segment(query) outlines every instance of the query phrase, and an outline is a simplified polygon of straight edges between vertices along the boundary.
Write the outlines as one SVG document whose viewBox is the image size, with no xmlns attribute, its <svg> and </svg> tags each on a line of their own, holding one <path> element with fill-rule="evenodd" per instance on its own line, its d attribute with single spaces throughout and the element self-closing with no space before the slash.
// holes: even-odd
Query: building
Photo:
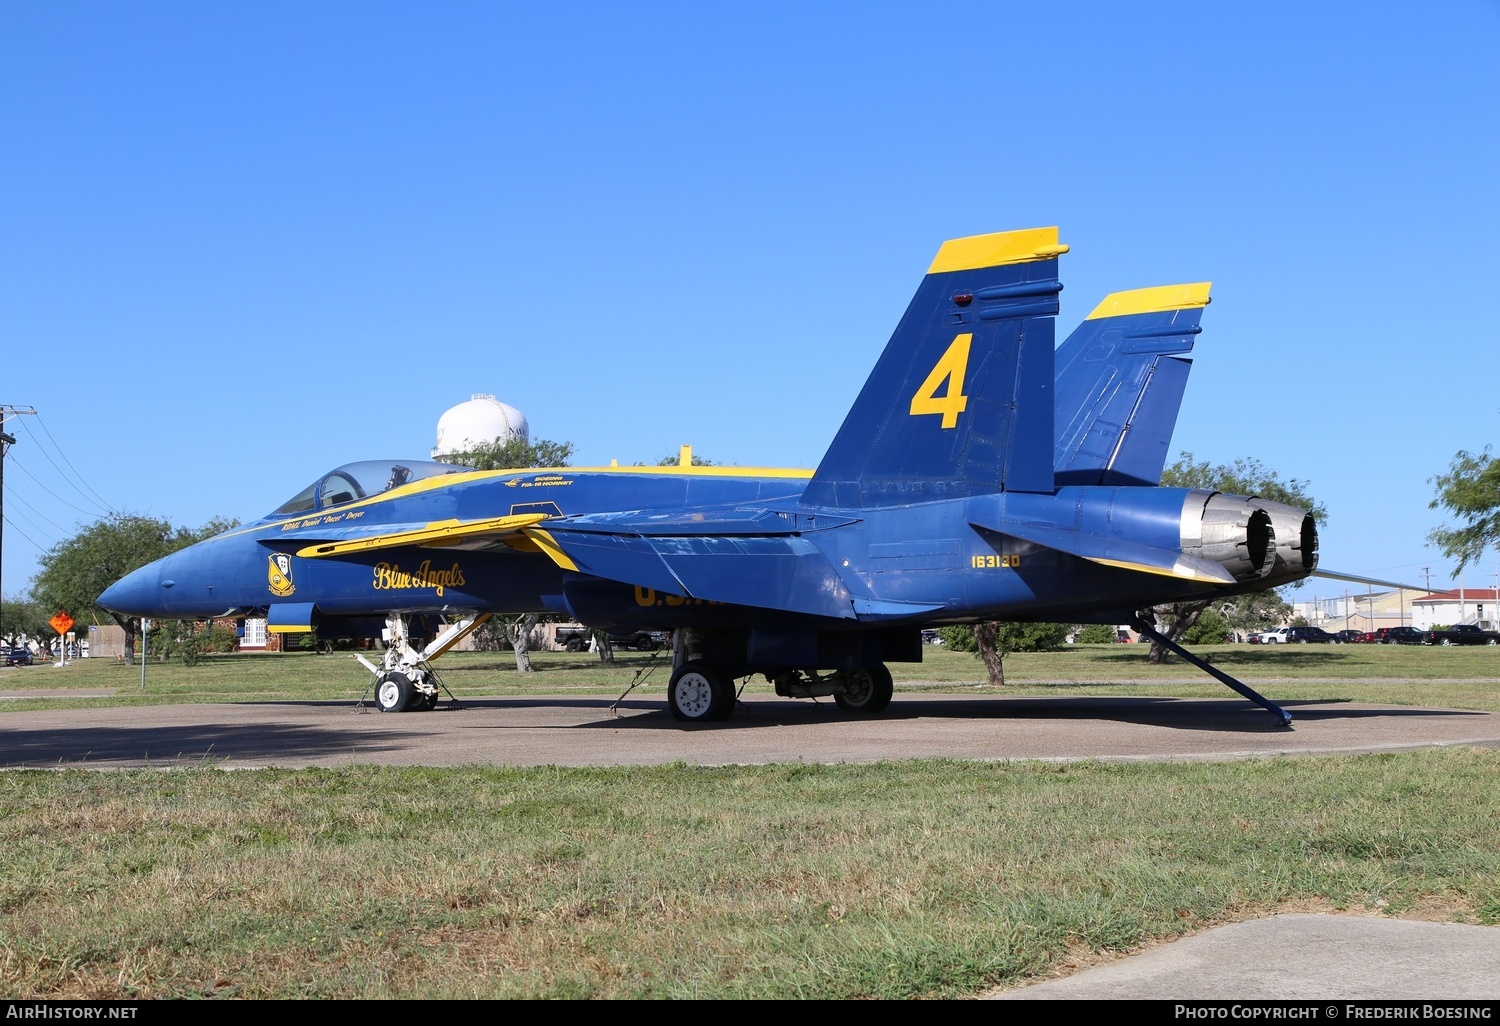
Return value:
<svg viewBox="0 0 1500 1026">
<path fill-rule="evenodd" d="M 1412 604 L 1419 592 L 1401 589 L 1367 590 L 1363 592 L 1346 591 L 1341 595 L 1330 597 L 1316 597 L 1293 603 L 1294 616 L 1302 618 L 1308 624 L 1332 632 L 1348 629 L 1370 632 L 1380 629 L 1412 624 Z"/>
<path fill-rule="evenodd" d="M 1413 600 L 1411 625 L 1421 630 L 1431 630 L 1438 626 L 1451 626 L 1457 624 L 1475 624 L 1486 630 L 1500 630 L 1500 601 L 1494 588 L 1460 588 L 1455 590 L 1423 595 Z"/>
</svg>

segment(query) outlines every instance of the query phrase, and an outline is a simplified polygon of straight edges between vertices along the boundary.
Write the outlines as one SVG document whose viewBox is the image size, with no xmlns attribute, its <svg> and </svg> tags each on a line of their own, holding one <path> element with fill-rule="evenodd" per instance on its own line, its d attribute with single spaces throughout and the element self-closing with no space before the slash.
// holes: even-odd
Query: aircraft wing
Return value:
<svg viewBox="0 0 1500 1026">
<path fill-rule="evenodd" d="M 811 541 L 786 529 L 773 534 L 688 533 L 647 537 L 622 524 L 612 531 L 596 520 L 586 523 L 561 523 L 528 533 L 547 535 L 560 551 L 559 565 L 598 577 L 694 599 L 843 619 L 854 619 L 854 598 L 826 556 Z"/>
<path fill-rule="evenodd" d="M 358 553 L 401 547 L 464 549 L 507 547 L 544 553 L 561 568 L 686 598 L 846 619 L 855 618 L 854 599 L 825 555 L 800 534 L 853 522 L 850 518 L 760 509 L 728 509 L 663 515 L 642 511 L 560 517 L 537 513 L 464 521 L 345 526 L 315 525 L 264 541 L 269 545 L 299 544 L 296 555 L 306 558 L 338 558 Z"/>
</svg>

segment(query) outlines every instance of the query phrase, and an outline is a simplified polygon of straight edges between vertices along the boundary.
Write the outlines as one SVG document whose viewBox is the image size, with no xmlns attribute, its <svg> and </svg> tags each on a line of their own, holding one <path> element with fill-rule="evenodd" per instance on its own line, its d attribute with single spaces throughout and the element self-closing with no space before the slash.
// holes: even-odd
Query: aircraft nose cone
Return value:
<svg viewBox="0 0 1500 1026">
<path fill-rule="evenodd" d="M 154 563 L 129 573 L 107 589 L 99 596 L 98 603 L 105 608 L 128 615 L 151 616 L 158 615 L 162 604 L 161 573 L 159 564 Z"/>
</svg>

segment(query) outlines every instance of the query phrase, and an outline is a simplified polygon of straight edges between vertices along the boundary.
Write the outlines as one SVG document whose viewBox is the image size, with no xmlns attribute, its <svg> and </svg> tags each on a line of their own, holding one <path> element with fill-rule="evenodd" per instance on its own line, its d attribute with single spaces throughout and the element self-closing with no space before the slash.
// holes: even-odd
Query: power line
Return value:
<svg viewBox="0 0 1500 1026">
<path fill-rule="evenodd" d="M 16 438 L 3 430 L 5 423 L 27 415 L 36 416 L 34 408 L 29 406 L 23 409 L 9 405 L 0 405 L 0 578 L 3 578 L 3 524 L 8 522 L 8 518 L 3 516 L 4 481 L 3 476 L 5 459 L 11 446 L 16 442 Z M 26 535 L 17 529 L 18 533 L 40 551 L 45 551 Z M 0 635 L 4 635 L 3 613 L 0 613 Z"/>
<path fill-rule="evenodd" d="M 105 500 L 82 478 L 81 473 L 77 472 L 55 439 L 38 412 L 37 417 L 37 423 L 42 427 L 48 438 L 78 479 L 101 504 L 112 512 L 118 512 L 112 505 Z M 22 422 L 24 427 L 26 422 Z"/>
<path fill-rule="evenodd" d="M 16 526 L 9 516 L 2 516 L 0 520 L 2 520 L 36 548 L 41 553 L 46 554 L 48 550 L 39 545 Z"/>
<path fill-rule="evenodd" d="M 25 505 L 34 514 L 42 520 L 51 525 L 52 528 L 60 532 L 66 533 L 66 529 L 56 523 L 18 494 L 12 489 L 7 489 L 7 498 Z M 28 521 L 42 533 L 46 535 L 47 531 L 29 517 L 27 517 Z"/>
<path fill-rule="evenodd" d="M 110 516 L 112 511 L 90 510 L 79 507 L 55 493 L 12 456 L 10 458 L 17 468 L 23 472 L 45 491 L 59 501 L 73 509 L 92 517 Z"/>
<path fill-rule="evenodd" d="M 45 449 L 41 447 L 40 441 L 23 421 L 23 425 L 32 439 L 38 443 L 39 450 L 45 458 L 47 458 L 62 479 L 66 481 L 79 494 L 87 501 L 94 502 L 98 497 L 92 498 L 88 495 L 72 480 L 68 476 Z M 115 512 L 112 507 L 101 499 L 99 502 L 105 510 L 111 513 Z M 58 447 L 57 452 L 69 466 L 71 468 L 71 463 L 67 461 L 66 455 Z M 57 445 L 54 440 L 54 447 Z M 74 473 L 76 476 L 76 469 Z M 80 476 L 79 481 L 82 480 Z"/>
</svg>

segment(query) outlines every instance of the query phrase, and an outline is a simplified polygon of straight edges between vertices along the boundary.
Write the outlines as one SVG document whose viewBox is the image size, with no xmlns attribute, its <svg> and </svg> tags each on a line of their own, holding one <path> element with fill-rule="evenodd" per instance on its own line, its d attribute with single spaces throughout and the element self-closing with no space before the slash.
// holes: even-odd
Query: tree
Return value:
<svg viewBox="0 0 1500 1026">
<path fill-rule="evenodd" d="M 8 647 L 16 647 L 22 635 L 29 639 L 46 639 L 53 633 L 47 622 L 51 615 L 38 603 L 28 596 L 14 596 L 9 598 L 0 599 L 0 638 Z"/>
<path fill-rule="evenodd" d="M 1445 555 L 1458 560 L 1455 575 L 1471 562 L 1477 562 L 1490 545 L 1500 545 L 1500 459 L 1494 458 L 1488 445 L 1481 455 L 1460 450 L 1452 460 L 1448 473 L 1429 479 L 1436 487 L 1436 495 L 1429 508 L 1445 510 L 1462 521 L 1462 526 L 1454 528 L 1435 528 L 1428 537 Z"/>
<path fill-rule="evenodd" d="M 681 466 L 681 453 L 668 453 L 657 460 L 655 466 Z M 706 457 L 693 454 L 691 458 L 691 466 L 718 466 L 723 465 Z"/>
<path fill-rule="evenodd" d="M 466 451 L 447 455 L 443 460 L 452 464 L 470 467 L 476 470 L 490 470 L 532 468 L 559 468 L 568 466 L 575 448 L 573 443 L 513 437 L 509 439 L 497 438 L 489 442 L 476 444 Z M 532 613 L 506 619 L 500 626 L 505 640 L 513 649 L 518 672 L 533 672 L 528 652 L 532 646 L 532 631 L 544 614 Z"/>
<path fill-rule="evenodd" d="M 942 628 L 941 632 L 947 644 L 956 651 L 973 651 L 985 665 L 990 685 L 1004 687 L 1003 656 L 1012 652 L 1034 652 L 1055 651 L 1063 646 L 1070 627 L 1064 624 L 1047 623 L 984 621 L 970 628 L 959 626 Z"/>
<path fill-rule="evenodd" d="M 238 644 L 238 634 L 235 628 L 221 622 L 199 622 L 184 620 L 153 620 L 148 634 L 150 653 L 164 663 L 176 656 L 186 666 L 195 666 L 204 653 L 232 653 Z M 306 635 L 305 640 L 311 641 L 312 635 Z"/>
<path fill-rule="evenodd" d="M 558 442 L 542 439 L 534 441 L 524 438 L 497 439 L 488 442 L 474 444 L 467 450 L 438 457 L 441 461 L 478 470 L 489 470 L 535 468 L 559 468 L 569 466 L 575 447 L 572 442 Z"/>
<path fill-rule="evenodd" d="M 1222 644 L 1229 640 L 1230 630 L 1227 619 L 1221 611 L 1211 606 L 1202 612 L 1192 627 L 1183 633 L 1182 642 L 1189 645 L 1210 644 Z"/>
<path fill-rule="evenodd" d="M 1228 494 L 1254 496 L 1274 502 L 1308 509 L 1316 522 L 1321 524 L 1326 518 L 1327 508 L 1308 495 L 1308 483 L 1298 479 L 1282 480 L 1278 474 L 1252 458 L 1238 458 L 1232 464 L 1214 466 L 1205 461 L 1196 461 L 1191 452 L 1181 452 L 1178 460 L 1163 472 L 1161 483 L 1164 487 L 1207 488 Z M 1223 599 L 1199 599 L 1155 606 L 1151 611 L 1155 615 L 1157 629 L 1174 642 L 1182 640 L 1209 608 L 1218 605 L 1220 614 L 1225 615 Z M 1150 647 L 1148 661 L 1157 664 L 1164 662 L 1168 650 L 1154 640 Z"/>
<path fill-rule="evenodd" d="M 157 559 L 237 526 L 239 521 L 215 517 L 198 529 L 172 526 L 169 521 L 121 514 L 94 523 L 72 538 L 57 544 L 40 558 L 41 569 L 33 581 L 33 597 L 46 612 L 68 611 L 78 622 L 105 617 L 117 623 L 125 632 L 125 656 L 127 663 L 133 662 L 139 618 L 123 616 L 97 605 L 97 598 L 103 591 L 129 573 Z"/>
<path fill-rule="evenodd" d="M 1075 637 L 1075 642 L 1079 644 L 1113 644 L 1116 640 L 1116 627 L 1104 624 L 1090 624 L 1082 626 Z"/>
<path fill-rule="evenodd" d="M 1242 635 L 1247 635 L 1285 622 L 1292 612 L 1290 604 L 1275 591 L 1267 591 L 1242 594 L 1218 605 L 1218 609 L 1225 618 L 1231 630 Z"/>
</svg>

